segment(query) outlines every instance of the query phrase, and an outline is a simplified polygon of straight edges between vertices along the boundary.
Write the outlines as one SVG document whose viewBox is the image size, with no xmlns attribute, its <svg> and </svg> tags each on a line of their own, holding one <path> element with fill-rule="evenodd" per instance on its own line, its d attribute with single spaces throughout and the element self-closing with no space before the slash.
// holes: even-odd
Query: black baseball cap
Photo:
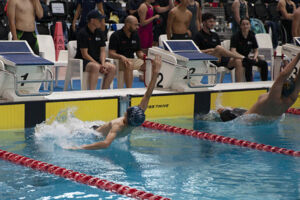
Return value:
<svg viewBox="0 0 300 200">
<path fill-rule="evenodd" d="M 100 20 L 104 18 L 105 18 L 105 16 L 101 14 L 98 10 L 94 10 L 90 11 L 87 15 L 87 20 L 89 21 L 91 19 L 96 19 Z"/>
</svg>

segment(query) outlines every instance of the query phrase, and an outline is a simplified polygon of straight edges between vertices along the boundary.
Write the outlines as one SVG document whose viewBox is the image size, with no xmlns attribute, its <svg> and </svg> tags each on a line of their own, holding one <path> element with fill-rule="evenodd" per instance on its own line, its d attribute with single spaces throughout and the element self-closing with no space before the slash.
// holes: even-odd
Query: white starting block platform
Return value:
<svg viewBox="0 0 300 200">
<path fill-rule="evenodd" d="M 211 87 L 215 86 L 216 82 L 216 76 L 217 72 L 215 68 L 211 66 L 209 61 L 215 61 L 218 59 L 215 57 L 201 52 L 192 40 L 167 40 L 163 42 L 165 49 L 163 49 L 156 47 L 150 48 L 148 51 L 148 57 L 152 59 L 157 55 L 160 55 L 162 58 L 162 66 L 156 86 L 160 88 L 179 90 L 182 90 L 190 88 L 194 88 Z M 146 85 L 150 82 L 151 76 L 151 62 L 147 60 L 146 68 L 146 72 L 145 81 Z"/>
<path fill-rule="evenodd" d="M 14 100 L 15 97 L 20 96 L 22 97 L 27 96 L 39 96 L 48 95 L 52 93 L 53 89 L 53 76 L 51 76 L 51 80 L 46 80 L 46 73 L 53 73 L 44 66 L 53 66 L 53 63 L 45 59 L 34 54 L 26 41 L 0 41 L 0 97 L 10 100 Z M 42 82 L 51 82 L 52 84 L 51 90 L 48 92 L 39 92 L 40 87 Z"/>
</svg>

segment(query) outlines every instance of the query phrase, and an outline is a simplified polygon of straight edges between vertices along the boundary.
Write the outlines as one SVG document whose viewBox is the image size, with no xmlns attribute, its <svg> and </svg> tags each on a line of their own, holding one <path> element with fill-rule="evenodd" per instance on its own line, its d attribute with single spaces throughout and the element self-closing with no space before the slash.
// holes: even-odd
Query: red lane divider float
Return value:
<svg viewBox="0 0 300 200">
<path fill-rule="evenodd" d="M 21 165 L 37 170 L 50 173 L 60 177 L 68 179 L 84 184 L 97 187 L 101 189 L 113 192 L 118 194 L 127 196 L 133 198 L 145 200 L 171 200 L 168 198 L 162 197 L 157 195 L 133 188 L 119 184 L 103 179 L 98 178 L 82 173 L 71 170 L 50 164 L 40 161 L 35 160 L 24 156 L 5 151 L 0 149 L 0 158 L 11 162 L 17 164 Z"/>
<path fill-rule="evenodd" d="M 146 121 L 142 124 L 143 127 L 170 132 L 178 134 L 191 136 L 197 138 L 221 143 L 234 145 L 238 146 L 245 147 L 262 151 L 271 152 L 287 155 L 291 156 L 300 157 L 300 151 L 296 151 L 284 148 L 281 148 L 269 145 L 261 144 L 244 140 L 239 140 L 235 138 L 232 138 L 214 134 L 198 131 L 189 129 L 181 128 L 174 126 L 167 125 L 154 122 Z"/>
<path fill-rule="evenodd" d="M 300 115 L 300 109 L 293 108 L 289 108 L 286 112 L 287 113 L 296 115 Z"/>
</svg>

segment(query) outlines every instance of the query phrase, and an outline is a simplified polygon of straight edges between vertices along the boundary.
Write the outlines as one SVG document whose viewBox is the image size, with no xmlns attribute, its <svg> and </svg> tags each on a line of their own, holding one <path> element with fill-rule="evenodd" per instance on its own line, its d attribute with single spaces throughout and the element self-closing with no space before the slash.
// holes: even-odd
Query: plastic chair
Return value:
<svg viewBox="0 0 300 200">
<path fill-rule="evenodd" d="M 88 72 L 84 72 L 83 69 L 83 63 L 82 59 L 77 59 L 75 58 L 77 50 L 77 41 L 69 41 L 68 46 L 68 63 L 67 70 L 65 78 L 64 90 L 66 91 L 68 88 L 70 83 L 71 85 L 71 89 L 73 89 L 73 81 L 74 77 L 78 77 L 79 75 L 79 79 L 81 84 L 81 90 L 87 90 L 88 82 Z M 100 73 L 99 74 L 99 78 L 102 78 L 103 80 L 104 75 Z M 113 87 L 113 81 L 110 86 L 111 90 Z M 101 81 L 100 89 L 102 86 L 103 81 Z"/>
<path fill-rule="evenodd" d="M 40 34 L 36 36 L 39 44 L 39 48 L 40 56 L 54 63 L 55 69 L 55 86 L 57 86 L 59 70 L 60 67 L 66 67 L 68 63 L 68 55 L 66 50 L 60 50 L 59 57 L 58 55 L 58 59 L 56 62 L 55 55 L 55 48 L 53 39 L 51 35 L 42 35 Z"/>
<path fill-rule="evenodd" d="M 274 52 L 273 47 L 272 40 L 270 35 L 266 33 L 259 33 L 255 35 L 257 41 L 258 47 L 258 49 L 259 55 L 263 55 L 265 60 L 269 63 L 268 64 L 271 68 L 271 69 L 273 68 L 274 60 Z"/>
<path fill-rule="evenodd" d="M 225 74 L 227 73 L 228 75 L 230 72 L 231 76 L 232 82 L 235 82 L 235 69 L 230 70 L 225 66 L 219 66 L 221 67 L 217 67 L 217 73 L 220 75 L 219 80 L 218 82 L 221 83 L 223 82 Z M 221 42 L 221 46 L 228 50 L 230 50 L 230 40 L 223 40 L 225 41 Z"/>
</svg>

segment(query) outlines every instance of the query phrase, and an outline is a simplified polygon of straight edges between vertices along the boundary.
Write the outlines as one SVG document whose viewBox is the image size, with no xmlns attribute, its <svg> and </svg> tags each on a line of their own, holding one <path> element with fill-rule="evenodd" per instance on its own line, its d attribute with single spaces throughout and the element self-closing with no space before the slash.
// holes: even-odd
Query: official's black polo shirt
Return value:
<svg viewBox="0 0 300 200">
<path fill-rule="evenodd" d="M 137 32 L 132 33 L 130 38 L 128 38 L 122 28 L 121 30 L 116 31 L 111 35 L 109 43 L 109 49 L 112 50 L 116 50 L 116 54 L 117 53 L 124 56 L 128 58 L 134 58 L 134 53 L 137 51 L 141 50 L 140 44 L 140 40 Z"/>
<path fill-rule="evenodd" d="M 248 34 L 247 38 L 244 38 L 241 32 L 242 31 L 239 31 L 231 37 L 230 47 L 232 48 L 236 48 L 236 51 L 241 54 L 247 57 L 249 53 L 250 53 L 252 49 L 254 49 L 258 48 L 258 45 L 255 36 L 254 32 L 250 31 Z"/>
<path fill-rule="evenodd" d="M 203 50 L 211 48 L 215 48 L 216 46 L 221 44 L 218 34 L 214 32 L 207 33 L 202 30 L 198 32 L 197 33 L 194 37 L 194 39 L 193 39 L 196 45 L 202 50 Z"/>
<path fill-rule="evenodd" d="M 89 49 L 88 50 L 88 53 L 91 57 L 97 61 L 101 60 L 100 59 L 100 48 L 106 46 L 105 43 L 105 36 L 103 32 L 99 29 L 96 29 L 93 34 L 89 29 L 88 26 L 86 26 L 79 31 L 77 39 L 77 51 L 76 58 L 84 59 L 83 58 L 80 49 L 85 48 Z"/>
</svg>

